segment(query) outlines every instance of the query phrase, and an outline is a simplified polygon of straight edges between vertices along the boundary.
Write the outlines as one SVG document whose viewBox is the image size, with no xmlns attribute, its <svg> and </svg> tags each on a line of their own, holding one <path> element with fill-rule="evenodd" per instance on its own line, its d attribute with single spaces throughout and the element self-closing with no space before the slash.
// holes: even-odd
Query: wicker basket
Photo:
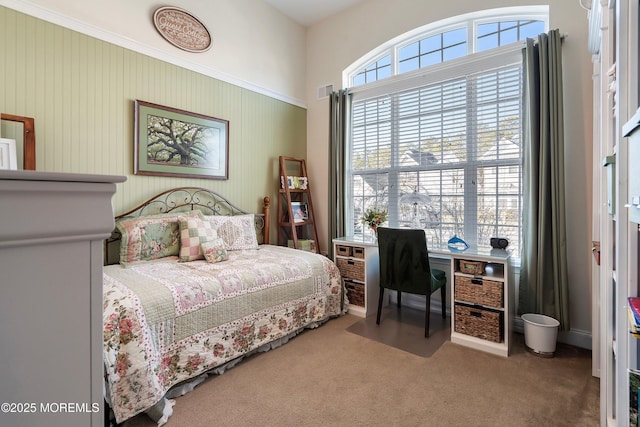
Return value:
<svg viewBox="0 0 640 427">
<path fill-rule="evenodd" d="M 484 273 L 485 266 L 486 262 L 481 261 L 459 260 L 459 268 L 460 272 L 467 274 L 476 275 L 480 275 Z"/>
<path fill-rule="evenodd" d="M 345 280 L 345 287 L 347 291 L 347 297 L 349 301 L 349 304 L 358 306 L 363 307 L 365 306 L 365 301 L 364 284 L 355 283 L 347 280 Z"/>
<path fill-rule="evenodd" d="M 352 255 L 352 247 L 350 246 L 340 245 L 336 245 L 336 255 L 348 257 Z"/>
<path fill-rule="evenodd" d="M 478 279 L 456 275 L 455 282 L 454 298 L 458 301 L 463 301 L 468 303 L 481 305 L 496 308 L 504 308 L 503 293 L 504 287 L 502 282 Z"/>
<path fill-rule="evenodd" d="M 364 282 L 365 276 L 365 270 L 364 261 L 359 261 L 351 259 L 341 258 L 336 259 L 336 265 L 337 265 L 342 275 L 346 279 L 351 279 L 359 281 Z"/>
<path fill-rule="evenodd" d="M 355 259 L 356 258 L 364 259 L 364 248 L 362 247 L 353 247 L 352 251 L 352 255 Z"/>
<path fill-rule="evenodd" d="M 455 304 L 455 332 L 494 342 L 503 342 L 503 313 L 487 309 L 467 306 L 460 304 Z"/>
</svg>

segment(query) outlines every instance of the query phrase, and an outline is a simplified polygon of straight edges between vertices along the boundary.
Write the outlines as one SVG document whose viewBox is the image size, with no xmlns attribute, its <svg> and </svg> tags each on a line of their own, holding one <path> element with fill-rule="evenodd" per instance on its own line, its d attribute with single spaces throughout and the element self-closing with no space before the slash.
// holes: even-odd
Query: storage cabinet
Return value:
<svg viewBox="0 0 640 427">
<path fill-rule="evenodd" d="M 509 252 L 502 250 L 471 250 L 467 252 L 451 255 L 451 269 L 453 273 L 452 294 L 453 308 L 451 342 L 471 347 L 494 354 L 507 357 L 511 343 L 512 323 L 514 303 L 512 289 L 514 281 L 510 279 Z"/>
<path fill-rule="evenodd" d="M 342 274 L 349 302 L 347 307 L 349 313 L 362 317 L 366 317 L 376 313 L 379 295 L 379 270 L 378 249 L 374 241 L 366 242 L 361 239 L 357 241 L 347 238 L 334 239 L 334 261 Z"/>
</svg>

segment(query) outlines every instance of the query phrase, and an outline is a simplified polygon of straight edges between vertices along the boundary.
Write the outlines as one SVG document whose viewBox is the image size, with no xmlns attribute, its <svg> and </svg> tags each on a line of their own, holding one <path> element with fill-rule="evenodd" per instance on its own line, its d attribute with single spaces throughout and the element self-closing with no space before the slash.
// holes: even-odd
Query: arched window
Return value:
<svg viewBox="0 0 640 427">
<path fill-rule="evenodd" d="M 410 32 L 379 47 L 346 70 L 347 79 L 346 86 L 353 87 L 381 80 L 396 75 L 413 71 L 479 52 L 504 46 L 533 37 L 548 30 L 548 6 L 535 6 L 531 7 L 497 9 L 479 12 L 427 25 Z M 370 60 L 372 54 L 376 59 Z"/>
<path fill-rule="evenodd" d="M 548 30 L 548 8 L 544 6 L 491 10 L 449 19 L 427 26 L 395 39 L 377 49 L 344 72 L 353 97 L 348 148 L 346 211 L 348 234 L 370 233 L 359 221 L 366 209 L 373 207 L 388 209 L 390 227 L 415 226 L 416 212 L 421 228 L 425 229 L 430 244 L 445 244 L 455 234 L 470 243 L 487 244 L 492 236 L 507 237 L 518 255 L 522 224 L 521 217 L 522 184 L 521 167 L 521 123 L 523 94 L 521 40 L 537 35 Z M 404 205 L 402 196 L 415 192 L 427 196 L 419 206 Z"/>
</svg>

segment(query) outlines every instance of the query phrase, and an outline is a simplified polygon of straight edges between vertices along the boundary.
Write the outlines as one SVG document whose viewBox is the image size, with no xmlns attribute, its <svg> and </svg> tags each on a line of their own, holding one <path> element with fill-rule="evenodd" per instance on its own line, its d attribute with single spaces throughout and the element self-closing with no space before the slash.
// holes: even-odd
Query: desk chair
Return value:
<svg viewBox="0 0 640 427">
<path fill-rule="evenodd" d="M 415 229 L 397 229 L 380 227 L 378 231 L 378 236 L 380 280 L 380 292 L 376 322 L 379 326 L 385 288 L 397 291 L 397 304 L 400 309 L 402 291 L 426 296 L 425 333 L 425 337 L 429 337 L 430 302 L 432 293 L 440 288 L 442 304 L 442 317 L 446 318 L 446 276 L 444 271 L 430 268 L 426 238 L 423 230 Z"/>
</svg>

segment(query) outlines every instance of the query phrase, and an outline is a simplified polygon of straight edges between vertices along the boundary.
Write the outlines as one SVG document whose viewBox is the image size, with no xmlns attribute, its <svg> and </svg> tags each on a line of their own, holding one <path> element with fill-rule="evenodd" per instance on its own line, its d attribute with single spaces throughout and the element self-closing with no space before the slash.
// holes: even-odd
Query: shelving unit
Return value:
<svg viewBox="0 0 640 427">
<path fill-rule="evenodd" d="M 305 160 L 293 157 L 279 156 L 279 173 L 280 179 L 278 221 L 278 245 L 320 253 L 320 250 L 311 194 L 310 184 L 308 178 Z"/>
<path fill-rule="evenodd" d="M 514 311 L 514 302 L 513 281 L 509 264 L 510 254 L 505 251 L 496 250 L 485 254 L 465 252 L 451 257 L 451 270 L 453 274 L 451 297 L 453 304 L 451 342 L 464 345 L 504 357 L 508 357 L 511 344 L 512 322 Z"/>
<path fill-rule="evenodd" d="M 346 237 L 334 239 L 334 261 L 338 267 L 345 282 L 349 303 L 347 307 L 349 313 L 361 317 L 366 317 L 376 313 L 379 295 L 379 262 L 377 245 L 372 240 L 370 244 L 362 242 L 355 242 Z"/>
<path fill-rule="evenodd" d="M 629 121 L 640 105 L 638 83 L 638 45 L 640 38 L 638 30 L 640 3 L 636 0 L 618 0 L 607 2 L 593 2 L 589 15 L 590 30 L 589 49 L 593 59 L 594 103 L 593 148 L 594 167 L 593 194 L 593 236 L 599 247 L 599 262 L 592 265 L 594 312 L 593 334 L 594 360 L 593 374 L 600 377 L 600 410 L 602 427 L 628 424 L 630 415 L 629 371 L 640 368 L 638 342 L 629 331 L 628 310 L 628 297 L 638 295 L 638 235 L 637 224 L 633 223 L 628 205 L 633 203 L 630 183 L 637 164 L 632 160 L 629 139 L 625 136 L 624 124 Z"/>
</svg>

